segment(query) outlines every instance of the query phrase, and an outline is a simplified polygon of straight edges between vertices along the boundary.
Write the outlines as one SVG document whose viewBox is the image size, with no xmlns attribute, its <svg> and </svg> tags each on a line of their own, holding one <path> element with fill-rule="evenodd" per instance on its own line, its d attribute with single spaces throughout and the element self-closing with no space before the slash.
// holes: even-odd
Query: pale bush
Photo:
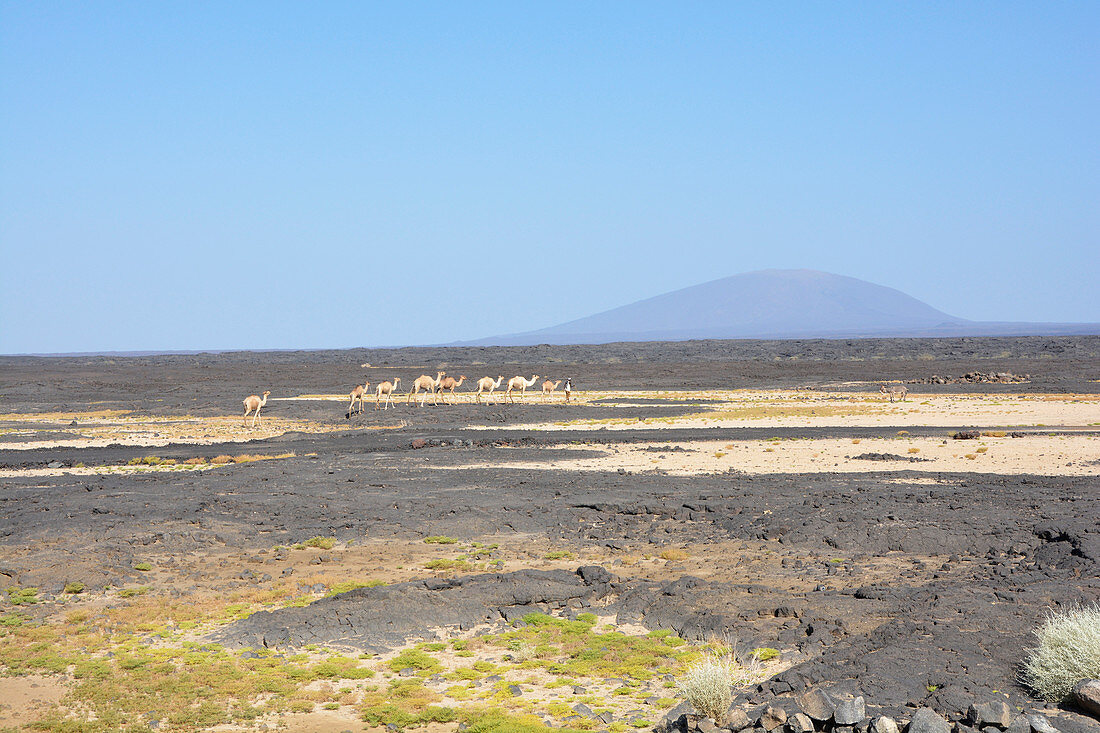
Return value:
<svg viewBox="0 0 1100 733">
<path fill-rule="evenodd" d="M 691 666 L 678 681 L 678 692 L 685 699 L 699 712 L 717 722 L 721 722 L 731 703 L 731 686 L 740 669 L 736 661 L 729 655 L 719 655 L 709 651 L 703 658 Z"/>
<path fill-rule="evenodd" d="M 1044 624 L 1035 632 L 1039 645 L 1030 651 L 1024 667 L 1024 676 L 1027 684 L 1049 701 L 1062 701 L 1071 694 L 1076 683 L 1083 679 L 1100 679 L 1100 603 L 1089 606 L 1075 606 L 1065 611 L 1051 613 Z"/>
</svg>

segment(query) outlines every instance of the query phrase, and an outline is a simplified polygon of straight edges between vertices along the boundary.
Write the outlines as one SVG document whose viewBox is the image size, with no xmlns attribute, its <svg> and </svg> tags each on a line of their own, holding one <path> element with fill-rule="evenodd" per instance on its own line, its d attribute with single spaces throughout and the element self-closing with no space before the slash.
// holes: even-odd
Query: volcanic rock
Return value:
<svg viewBox="0 0 1100 733">
<path fill-rule="evenodd" d="M 795 701 L 801 711 L 811 718 L 818 721 L 826 721 L 831 719 L 837 708 L 836 703 L 822 689 L 814 688 L 796 696 Z"/>
<path fill-rule="evenodd" d="M 1073 698 L 1077 705 L 1095 716 L 1100 717 L 1100 681 L 1096 680 L 1081 680 L 1075 687 L 1073 693 Z"/>
<path fill-rule="evenodd" d="M 844 700 L 839 703 L 834 714 L 834 721 L 836 725 L 853 725 L 865 718 L 865 702 L 863 696 L 858 696 L 851 700 Z"/>
</svg>

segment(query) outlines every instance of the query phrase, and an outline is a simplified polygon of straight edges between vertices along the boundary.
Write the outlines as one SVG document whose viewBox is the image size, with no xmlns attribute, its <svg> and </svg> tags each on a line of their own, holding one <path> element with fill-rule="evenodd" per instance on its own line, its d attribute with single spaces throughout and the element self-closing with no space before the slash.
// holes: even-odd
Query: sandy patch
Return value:
<svg viewBox="0 0 1100 733">
<path fill-rule="evenodd" d="M 890 402 L 877 396 L 797 391 L 713 391 L 674 393 L 587 393 L 583 401 L 597 411 L 601 405 L 591 404 L 595 399 L 612 399 L 602 406 L 624 406 L 640 398 L 678 400 L 702 399 L 719 400 L 714 404 L 700 404 L 697 412 L 682 416 L 639 419 L 594 419 L 515 426 L 492 426 L 486 429 L 594 430 L 733 427 L 822 427 L 845 426 L 857 427 L 989 425 L 1008 426 L 1100 426 L 1100 395 L 998 394 L 912 395 L 905 401 Z"/>
<path fill-rule="evenodd" d="M 627 444 L 611 447 L 594 444 L 544 448 L 540 461 L 477 463 L 478 468 L 499 468 L 586 471 L 655 471 L 682 476 L 721 473 L 731 470 L 755 474 L 832 472 L 861 473 L 895 470 L 926 472 L 972 472 L 1001 474 L 1100 475 L 1100 438 L 1093 436 L 1059 436 L 1035 435 L 1019 438 L 984 438 L 965 441 L 907 437 L 849 439 L 745 441 L 698 441 L 683 443 L 659 443 Z M 554 453 L 577 449 L 601 451 L 602 456 L 585 458 L 555 457 Z M 898 460 L 867 460 L 854 457 L 870 453 L 897 455 Z M 662 446 L 671 446 L 667 452 L 653 450 Z M 504 454 L 513 449 L 500 448 Z"/>
<path fill-rule="evenodd" d="M 0 450 L 28 450 L 44 448 L 89 448 L 113 445 L 155 447 L 184 443 L 198 445 L 210 445 L 228 442 L 253 442 L 279 436 L 289 432 L 318 433 L 349 430 L 347 425 L 328 425 L 308 420 L 264 416 L 255 428 L 243 424 L 239 416 L 196 417 L 192 416 L 170 417 L 137 416 L 115 411 L 110 413 L 101 411 L 93 413 L 13 414 L 0 415 Z M 400 425 L 367 426 L 359 425 L 352 428 L 358 430 L 380 430 L 396 428 Z"/>
<path fill-rule="evenodd" d="M 0 677 L 0 727 L 19 727 L 30 723 L 40 718 L 48 711 L 57 706 L 68 690 L 62 679 L 58 677 L 47 677 L 33 675 L 22 677 Z"/>
</svg>

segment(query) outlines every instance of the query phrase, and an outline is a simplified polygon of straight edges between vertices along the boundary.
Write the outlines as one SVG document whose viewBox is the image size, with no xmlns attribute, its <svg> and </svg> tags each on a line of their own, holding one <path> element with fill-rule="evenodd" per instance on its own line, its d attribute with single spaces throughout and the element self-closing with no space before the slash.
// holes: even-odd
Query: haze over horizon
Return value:
<svg viewBox="0 0 1100 733">
<path fill-rule="evenodd" d="M 537 330 L 726 276 L 770 268 L 822 270 L 896 289 L 949 314 L 977 321 L 1100 322 L 1100 147 L 1094 143 L 1100 113 L 1100 7 L 1092 3 L 893 6 L 765 6 L 556 3 L 552 5 L 382 7 L 296 4 L 47 6 L 0 2 L 0 353 L 340 347 L 443 343 Z"/>
</svg>

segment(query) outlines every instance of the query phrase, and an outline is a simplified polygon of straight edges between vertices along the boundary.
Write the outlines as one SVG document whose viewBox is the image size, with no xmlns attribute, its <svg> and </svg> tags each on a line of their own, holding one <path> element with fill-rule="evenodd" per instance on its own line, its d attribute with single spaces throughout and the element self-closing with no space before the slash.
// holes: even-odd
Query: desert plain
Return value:
<svg viewBox="0 0 1100 733">
<path fill-rule="evenodd" d="M 733 705 L 752 713 L 816 687 L 841 700 L 862 695 L 870 712 L 905 718 L 921 706 L 958 721 L 975 701 L 1002 700 L 1018 711 L 1042 712 L 1060 731 L 1100 731 L 1096 720 L 1038 698 L 1020 680 L 1020 665 L 1049 611 L 1100 600 L 1100 337 L 754 341 L 118 356 L 0 357 L 0 730 L 544 730 L 645 730 L 669 727 L 686 711 L 676 681 L 700 655 L 731 652 L 741 663 Z M 351 387 L 401 377 L 394 407 L 346 415 Z M 471 390 L 478 377 L 540 376 L 536 385 L 510 403 L 500 389 L 478 405 Z M 455 394 L 410 404 L 405 390 L 419 374 L 468 377 Z M 271 390 L 256 428 L 242 421 L 242 398 Z M 576 392 L 543 395 L 540 382 L 569 377 Z M 906 385 L 906 399 L 891 402 L 881 384 Z"/>
</svg>

